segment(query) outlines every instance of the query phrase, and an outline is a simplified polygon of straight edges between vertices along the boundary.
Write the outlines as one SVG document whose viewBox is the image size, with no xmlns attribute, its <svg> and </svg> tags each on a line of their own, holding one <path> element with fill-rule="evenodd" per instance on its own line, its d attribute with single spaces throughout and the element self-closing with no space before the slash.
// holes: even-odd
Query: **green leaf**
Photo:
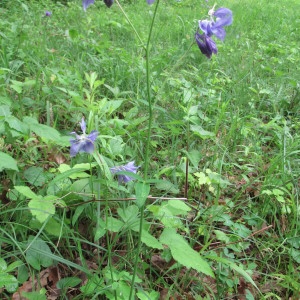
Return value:
<svg viewBox="0 0 300 300">
<path fill-rule="evenodd" d="M 105 221 L 105 225 L 107 230 L 114 232 L 119 232 L 124 225 L 125 224 L 121 221 L 115 218 L 111 217 L 107 217 Z"/>
<path fill-rule="evenodd" d="M 18 119 L 16 117 L 12 116 L 9 116 L 5 118 L 5 123 L 6 121 L 10 128 L 16 130 L 16 131 L 24 133 L 29 129 L 28 126 Z"/>
<path fill-rule="evenodd" d="M 153 236 L 148 232 L 145 230 L 142 231 L 141 241 L 149 247 L 156 249 L 164 250 L 163 249 L 163 245 Z"/>
<path fill-rule="evenodd" d="M 136 203 L 139 208 L 140 208 L 144 205 L 146 201 L 148 196 L 149 196 L 150 188 L 150 184 L 142 182 L 139 182 L 135 184 L 136 199 Z"/>
<path fill-rule="evenodd" d="M 44 176 L 44 172 L 43 168 L 39 167 L 31 166 L 33 167 L 30 167 L 24 171 L 24 176 L 27 181 L 31 184 L 37 187 L 40 187 L 44 185 L 46 181 L 46 177 Z"/>
<path fill-rule="evenodd" d="M 137 220 L 138 218 L 138 214 L 139 210 L 137 206 L 135 205 L 131 205 L 125 208 L 118 208 L 117 213 L 118 211 L 118 215 L 122 218 L 125 223 L 131 223 Z"/>
<path fill-rule="evenodd" d="M 52 258 L 47 255 L 51 255 L 52 253 L 48 245 L 43 240 L 38 238 L 30 237 L 28 240 L 26 255 L 26 259 L 27 261 L 34 269 L 39 270 L 41 269 L 41 266 L 46 267 L 50 267 L 53 263 L 53 262 Z"/>
<path fill-rule="evenodd" d="M 4 288 L 6 288 L 8 292 L 13 292 L 17 289 L 18 285 L 18 282 L 16 278 L 12 275 L 5 273 L 0 273 L 0 288 L 6 287 Z"/>
<path fill-rule="evenodd" d="M 2 271 L 6 271 L 7 267 L 7 265 L 5 261 L 5 260 L 0 257 L 0 274 Z"/>
<path fill-rule="evenodd" d="M 192 131 L 197 135 L 203 139 L 211 138 L 215 137 L 215 134 L 212 132 L 207 131 L 203 129 L 200 125 L 192 125 L 190 126 L 191 130 Z"/>
<path fill-rule="evenodd" d="M 33 192 L 32 192 L 30 188 L 26 186 L 16 186 L 13 188 L 19 192 L 19 193 L 23 195 L 27 198 L 32 199 L 37 197 L 37 195 Z"/>
<path fill-rule="evenodd" d="M 65 277 L 57 282 L 56 287 L 59 289 L 66 289 L 70 287 L 74 287 L 81 283 L 81 279 L 77 277 Z"/>
<path fill-rule="evenodd" d="M 214 278 L 214 274 L 209 264 L 201 257 L 199 253 L 192 249 L 185 239 L 181 235 L 177 234 L 175 229 L 171 228 L 165 228 L 163 232 L 160 237 L 160 242 L 166 245 L 170 248 L 173 258 L 178 262 L 188 268 L 192 268 L 200 272 L 210 276 Z"/>
<path fill-rule="evenodd" d="M 157 292 L 153 290 L 149 293 L 149 292 L 142 290 L 144 291 L 140 291 L 135 295 L 139 298 L 137 299 L 144 300 L 150 300 L 148 299 L 154 300 L 158 300 L 160 299 L 160 295 L 159 292 Z"/>
<path fill-rule="evenodd" d="M 7 105 L 1 105 L 0 108 L 0 116 L 5 117 L 7 117 L 11 115 L 10 107 Z"/>
<path fill-rule="evenodd" d="M 30 208 L 32 215 L 36 217 L 39 222 L 43 223 L 50 216 L 55 214 L 55 206 L 54 204 L 56 199 L 58 198 L 52 195 L 49 195 L 45 197 L 40 196 L 36 197 L 29 201 L 28 206 Z"/>
<path fill-rule="evenodd" d="M 179 190 L 174 184 L 167 180 L 160 180 L 160 181 L 156 183 L 156 188 L 160 190 L 166 191 L 174 194 L 178 194 L 179 192 Z"/>
<path fill-rule="evenodd" d="M 32 131 L 38 136 L 44 139 L 49 140 L 55 141 L 60 140 L 60 133 L 55 129 L 49 126 L 43 124 L 39 124 L 37 120 L 33 118 L 29 117 L 24 117 L 23 122 L 25 122 L 29 127 L 31 131 Z"/>
<path fill-rule="evenodd" d="M 240 267 L 231 261 L 222 257 L 215 256 L 209 255 L 207 256 L 205 256 L 205 258 L 219 262 L 224 264 L 228 266 L 232 269 L 239 273 L 241 275 L 249 282 L 259 291 L 259 289 L 248 273 Z"/>
<path fill-rule="evenodd" d="M 9 155 L 5 153 L 0 151 L 0 172 L 6 169 L 12 170 L 19 171 L 18 169 L 16 160 Z"/>
<path fill-rule="evenodd" d="M 185 215 L 192 209 L 183 202 L 185 201 L 179 200 L 169 200 L 167 206 L 170 211 L 175 215 Z"/>
<path fill-rule="evenodd" d="M 45 289 L 41 289 L 40 291 L 28 292 L 22 292 L 22 298 L 25 297 L 25 299 L 30 300 L 47 300 L 47 298 L 45 294 L 46 293 Z"/>
</svg>

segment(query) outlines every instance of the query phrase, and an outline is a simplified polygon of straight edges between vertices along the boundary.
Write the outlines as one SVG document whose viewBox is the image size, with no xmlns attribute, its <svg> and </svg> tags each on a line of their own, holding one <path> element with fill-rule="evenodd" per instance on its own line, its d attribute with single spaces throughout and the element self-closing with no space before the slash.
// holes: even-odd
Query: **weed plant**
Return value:
<svg viewBox="0 0 300 300">
<path fill-rule="evenodd" d="M 300 31 L 299 4 L 297 0 L 251 1 L 235 0 L 218 2 L 216 7 L 228 7 L 233 13 L 233 24 L 227 27 L 224 43 L 217 41 L 218 53 L 209 59 L 200 52 L 194 39 L 199 20 L 206 19 L 208 10 L 215 4 L 209 1 L 156 1 L 150 7 L 143 1 L 116 2 L 109 8 L 100 0 L 83 12 L 81 1 L 4 1 L 0 3 L 0 279 L 0 299 L 64 299 L 300 299 L 299 179 L 300 175 L 299 109 L 300 101 Z M 72 138 L 83 140 L 84 146 L 70 158 L 70 142 Z M 97 136 L 89 135 L 93 130 L 97 131 Z"/>
</svg>

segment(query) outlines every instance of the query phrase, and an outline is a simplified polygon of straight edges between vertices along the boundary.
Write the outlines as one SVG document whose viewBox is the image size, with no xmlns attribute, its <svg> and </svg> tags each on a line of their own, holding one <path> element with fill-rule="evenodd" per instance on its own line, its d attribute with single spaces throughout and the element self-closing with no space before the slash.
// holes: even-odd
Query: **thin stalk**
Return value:
<svg viewBox="0 0 300 300">
<path fill-rule="evenodd" d="M 150 74 L 150 45 L 152 34 L 157 13 L 159 4 L 159 0 L 157 0 L 149 32 L 145 50 L 146 58 L 146 86 L 148 106 L 148 125 L 146 145 L 145 149 L 144 164 L 144 180 L 146 181 L 148 176 L 148 172 L 150 155 L 150 147 L 151 133 L 153 117 L 153 110 L 151 92 L 150 79 L 151 81 Z M 138 242 L 137 246 L 134 266 L 131 284 L 131 287 L 129 299 L 131 300 L 133 295 L 134 287 L 135 280 L 137 271 L 137 267 L 139 260 L 139 256 L 141 248 L 141 241 L 143 225 L 144 216 L 145 204 L 143 204 L 140 209 L 140 216 L 139 231 Z"/>
<path fill-rule="evenodd" d="M 141 38 L 136 29 L 130 20 L 126 13 L 121 5 L 118 0 L 115 0 L 115 1 L 123 14 L 129 24 L 137 37 L 139 41 L 143 47 L 144 48 L 145 48 L 144 44 Z"/>
</svg>

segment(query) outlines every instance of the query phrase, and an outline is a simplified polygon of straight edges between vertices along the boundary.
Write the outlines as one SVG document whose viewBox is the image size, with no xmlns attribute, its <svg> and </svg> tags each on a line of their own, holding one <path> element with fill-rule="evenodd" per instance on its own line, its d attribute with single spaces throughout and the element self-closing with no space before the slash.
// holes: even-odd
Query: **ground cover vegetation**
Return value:
<svg viewBox="0 0 300 300">
<path fill-rule="evenodd" d="M 299 109 L 300 105 L 300 5 L 299 1 L 237 0 L 212 2 L 187 0 L 177 1 L 83 1 L 66 1 L 2 0 L 0 4 L 0 284 L 0 299 L 300 299 L 299 179 L 300 175 Z M 233 13 L 233 23 L 223 19 L 228 12 L 219 8 L 228 8 Z M 207 15 L 212 8 L 216 14 Z"/>
</svg>

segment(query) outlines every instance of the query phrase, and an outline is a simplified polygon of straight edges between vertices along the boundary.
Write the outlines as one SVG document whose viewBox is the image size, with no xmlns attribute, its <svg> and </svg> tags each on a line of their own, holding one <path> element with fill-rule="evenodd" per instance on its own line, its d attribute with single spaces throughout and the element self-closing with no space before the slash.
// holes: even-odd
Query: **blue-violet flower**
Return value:
<svg viewBox="0 0 300 300">
<path fill-rule="evenodd" d="M 49 11 L 45 11 L 45 15 L 43 16 L 48 17 L 49 17 L 53 14 Z"/>
<path fill-rule="evenodd" d="M 195 38 L 198 46 L 201 52 L 209 58 L 211 58 L 212 54 L 217 54 L 217 48 L 215 43 L 210 37 L 205 34 L 200 34 L 198 31 L 195 35 Z"/>
<path fill-rule="evenodd" d="M 76 138 L 70 140 L 71 147 L 70 148 L 70 156 L 73 157 L 77 155 L 80 152 L 92 153 L 94 150 L 94 143 L 99 133 L 95 130 L 91 131 L 91 133 L 87 135 L 86 132 L 86 124 L 84 120 L 84 118 L 83 117 L 80 123 L 81 129 L 83 133 L 82 135 L 79 135 L 75 132 L 73 132 L 69 133 L 75 135 Z"/>
<path fill-rule="evenodd" d="M 137 171 L 139 167 L 134 165 L 136 163 L 133 161 L 126 164 L 127 165 L 118 166 L 110 168 L 110 170 L 112 174 L 116 174 L 118 175 L 118 179 L 121 184 L 123 182 L 126 183 L 130 181 L 134 179 L 128 175 L 118 174 L 118 172 L 123 171 L 131 172 L 136 174 Z"/>
<path fill-rule="evenodd" d="M 226 35 L 225 29 L 222 27 L 227 26 L 232 24 L 232 11 L 227 8 L 220 8 L 214 11 L 214 6 L 209 12 L 210 20 L 199 20 L 199 28 L 203 33 L 201 34 L 197 31 L 195 35 L 195 39 L 200 50 L 204 54 L 210 59 L 212 55 L 217 53 L 217 47 L 215 43 L 211 38 L 214 34 L 219 40 L 223 41 Z"/>
<path fill-rule="evenodd" d="M 223 27 L 227 26 L 232 24 L 232 11 L 226 8 L 219 8 L 219 9 L 215 11 L 211 10 L 209 14 L 211 15 L 211 20 L 199 20 L 199 27 L 206 35 L 210 37 L 214 35 L 219 39 L 223 41 L 225 37 L 226 33 Z M 213 16 L 215 16 L 216 20 L 213 19 Z"/>
</svg>

